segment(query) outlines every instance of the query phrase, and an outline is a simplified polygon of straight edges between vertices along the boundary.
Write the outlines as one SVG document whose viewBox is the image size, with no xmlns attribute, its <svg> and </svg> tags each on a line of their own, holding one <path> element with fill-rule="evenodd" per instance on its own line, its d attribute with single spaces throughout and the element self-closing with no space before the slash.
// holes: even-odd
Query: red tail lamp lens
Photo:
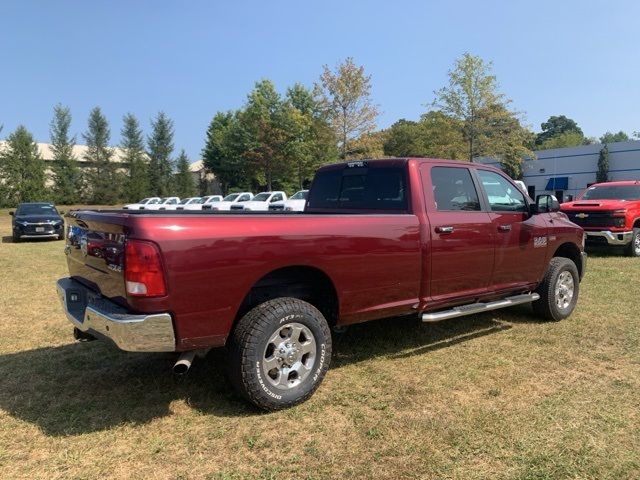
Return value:
<svg viewBox="0 0 640 480">
<path fill-rule="evenodd" d="M 166 295 L 166 290 L 160 255 L 157 247 L 152 243 L 136 240 L 127 240 L 125 247 L 125 281 L 127 294 L 140 297 L 154 297 Z"/>
</svg>

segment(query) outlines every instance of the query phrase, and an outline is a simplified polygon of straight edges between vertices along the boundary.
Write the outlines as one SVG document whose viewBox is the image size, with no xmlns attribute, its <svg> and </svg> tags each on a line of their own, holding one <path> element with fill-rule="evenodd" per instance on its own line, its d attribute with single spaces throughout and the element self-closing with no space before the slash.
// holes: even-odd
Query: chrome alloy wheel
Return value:
<svg viewBox="0 0 640 480">
<path fill-rule="evenodd" d="M 636 254 L 636 255 L 640 256 L 640 233 L 639 233 L 635 235 L 633 239 L 633 247 Z"/>
<path fill-rule="evenodd" d="M 561 309 L 566 309 L 570 304 L 573 298 L 575 289 L 573 275 L 568 271 L 562 271 L 558 277 L 555 287 L 555 297 L 556 305 Z"/>
<path fill-rule="evenodd" d="M 310 329 L 301 323 L 289 323 L 279 327 L 271 336 L 268 341 L 264 353 L 262 364 L 262 370 L 265 378 L 271 385 L 279 389 L 289 389 L 295 387 L 305 380 L 313 369 L 316 359 L 316 340 Z"/>
</svg>

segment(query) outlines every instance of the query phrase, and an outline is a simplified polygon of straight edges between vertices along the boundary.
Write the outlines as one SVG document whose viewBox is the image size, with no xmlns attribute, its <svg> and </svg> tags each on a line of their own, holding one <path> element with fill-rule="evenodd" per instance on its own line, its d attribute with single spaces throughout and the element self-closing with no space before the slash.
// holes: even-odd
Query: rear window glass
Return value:
<svg viewBox="0 0 640 480">
<path fill-rule="evenodd" d="M 323 209 L 358 209 L 381 210 L 407 210 L 407 195 L 405 169 L 401 167 L 385 167 L 375 168 L 361 167 L 326 170 L 316 174 L 311 191 L 309 193 L 308 208 Z"/>
</svg>

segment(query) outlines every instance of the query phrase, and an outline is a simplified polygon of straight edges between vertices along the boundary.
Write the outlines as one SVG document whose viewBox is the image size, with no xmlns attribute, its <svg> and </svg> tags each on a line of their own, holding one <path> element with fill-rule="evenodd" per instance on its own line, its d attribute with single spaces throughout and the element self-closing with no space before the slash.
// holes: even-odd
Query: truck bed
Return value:
<svg viewBox="0 0 640 480">
<path fill-rule="evenodd" d="M 66 218 L 71 235 L 67 249 L 69 268 L 72 277 L 117 303 L 139 313 L 172 312 L 182 348 L 204 345 L 222 345 L 246 293 L 264 276 L 279 269 L 305 267 L 317 270 L 331 279 L 339 296 L 341 322 L 350 323 L 409 312 L 418 303 L 422 272 L 420 230 L 419 218 L 412 214 L 268 212 L 237 213 L 231 212 L 147 212 L 120 210 L 83 210 L 69 213 Z M 123 249 L 125 239 L 151 240 L 159 247 L 169 294 L 158 298 L 137 298 L 126 295 L 123 277 Z"/>
</svg>

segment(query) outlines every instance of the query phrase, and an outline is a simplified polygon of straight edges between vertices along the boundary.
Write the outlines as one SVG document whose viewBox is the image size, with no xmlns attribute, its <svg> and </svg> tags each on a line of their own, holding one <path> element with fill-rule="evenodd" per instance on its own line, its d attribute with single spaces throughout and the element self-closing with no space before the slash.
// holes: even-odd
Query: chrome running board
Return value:
<svg viewBox="0 0 640 480">
<path fill-rule="evenodd" d="M 463 305 L 447 310 L 429 313 L 424 313 L 422 316 L 422 322 L 436 322 L 449 319 L 489 311 L 513 306 L 532 302 L 537 300 L 541 297 L 536 293 L 529 293 L 508 297 L 504 299 L 487 303 L 478 303 Z"/>
</svg>

